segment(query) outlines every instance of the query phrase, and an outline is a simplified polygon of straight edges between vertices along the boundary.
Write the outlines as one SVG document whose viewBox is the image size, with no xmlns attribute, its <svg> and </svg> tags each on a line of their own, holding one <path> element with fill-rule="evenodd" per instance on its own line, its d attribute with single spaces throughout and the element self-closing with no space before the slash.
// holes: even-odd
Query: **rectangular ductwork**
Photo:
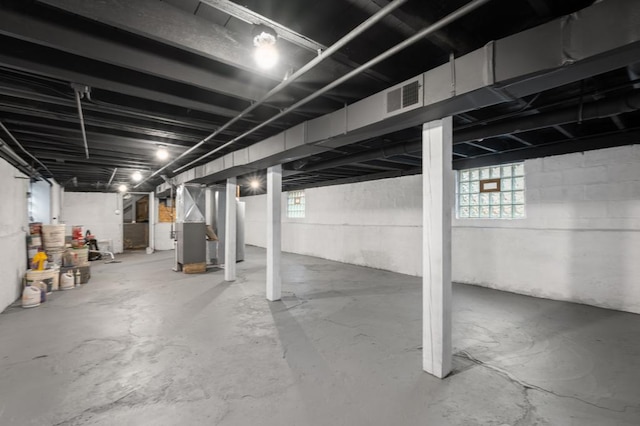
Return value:
<svg viewBox="0 0 640 426">
<path fill-rule="evenodd" d="M 422 106 L 423 95 L 422 86 L 422 75 L 417 78 L 409 81 L 390 89 L 386 93 L 386 111 L 387 115 L 391 115 L 418 107 Z"/>
<path fill-rule="evenodd" d="M 197 178 L 199 182 L 208 183 L 298 158 L 420 124 L 432 120 L 504 102 L 613 70 L 637 62 L 640 52 L 640 7 L 637 0 L 603 0 L 579 12 L 491 43 L 469 54 L 451 60 L 422 74 L 324 116 L 315 118 L 249 147 L 248 154 L 234 160 L 231 165 L 216 159 L 203 167 L 210 174 L 205 178 Z M 191 181 L 196 178 L 187 172 L 175 177 L 178 183 Z"/>
<path fill-rule="evenodd" d="M 387 116 L 395 115 L 399 113 L 404 112 L 423 106 L 423 76 L 421 75 L 413 79 L 402 83 L 387 90 L 385 98 L 385 110 Z"/>
</svg>

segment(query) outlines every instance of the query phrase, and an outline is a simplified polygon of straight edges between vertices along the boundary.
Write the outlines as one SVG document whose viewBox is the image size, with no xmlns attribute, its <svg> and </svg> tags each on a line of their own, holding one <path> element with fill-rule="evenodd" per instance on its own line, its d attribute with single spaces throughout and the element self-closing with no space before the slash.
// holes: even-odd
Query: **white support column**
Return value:
<svg viewBox="0 0 640 426">
<path fill-rule="evenodd" d="M 205 226 L 213 226 L 213 217 L 215 209 L 214 208 L 214 197 L 215 199 L 213 188 L 207 187 L 205 190 L 205 210 L 204 214 L 205 218 Z M 205 251 L 206 255 L 206 261 L 207 265 L 211 264 L 211 258 L 217 258 L 217 252 L 213 253 L 210 251 L 215 250 L 216 246 L 212 246 L 213 244 L 217 244 L 217 242 L 209 241 L 207 238 Z"/>
<path fill-rule="evenodd" d="M 62 198 L 61 188 L 59 184 L 55 181 L 51 181 L 50 196 L 50 224 L 58 224 L 59 222 L 61 212 Z"/>
<path fill-rule="evenodd" d="M 147 254 L 153 253 L 155 249 L 155 230 L 157 210 L 155 192 L 150 192 L 148 196 L 148 234 L 148 240 Z"/>
<path fill-rule="evenodd" d="M 270 301 L 276 301 L 281 299 L 281 276 L 280 272 L 281 264 L 281 205 L 282 183 L 282 166 L 279 165 L 268 168 L 267 173 L 267 263 L 266 297 Z"/>
<path fill-rule="evenodd" d="M 226 191 L 226 201 L 225 224 L 225 268 L 224 275 L 225 281 L 234 281 L 236 278 L 236 186 L 236 178 L 227 178 Z"/>
<path fill-rule="evenodd" d="M 439 378 L 445 378 L 451 371 L 452 353 L 451 262 L 451 221 L 452 203 L 454 190 L 452 164 L 452 117 L 423 124 L 423 340 L 423 370 Z"/>
<path fill-rule="evenodd" d="M 132 218 L 131 223 L 136 223 L 137 221 L 137 197 L 134 193 L 130 198 L 131 206 Z M 124 209 L 124 201 L 123 203 L 123 211 Z"/>
</svg>

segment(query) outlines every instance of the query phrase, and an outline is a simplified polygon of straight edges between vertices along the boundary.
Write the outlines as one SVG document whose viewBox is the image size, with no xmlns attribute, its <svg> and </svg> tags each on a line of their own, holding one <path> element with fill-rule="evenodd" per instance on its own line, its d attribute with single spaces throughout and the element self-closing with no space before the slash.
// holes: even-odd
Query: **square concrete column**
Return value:
<svg viewBox="0 0 640 426">
<path fill-rule="evenodd" d="M 276 301 L 281 299 L 281 277 L 280 273 L 281 265 L 281 205 L 282 183 L 282 166 L 278 165 L 267 169 L 267 265 L 266 296 L 269 301 Z"/>
<path fill-rule="evenodd" d="M 423 124 L 423 340 L 423 370 L 439 378 L 444 378 L 450 373 L 452 360 L 451 252 L 451 215 L 454 190 L 452 164 L 452 117 Z"/>
<path fill-rule="evenodd" d="M 51 182 L 50 195 L 50 224 L 58 224 L 60 216 L 62 203 L 61 200 L 62 196 L 61 187 L 58 183 L 52 180 Z"/>
<path fill-rule="evenodd" d="M 157 210 L 155 192 L 150 192 L 148 196 L 148 241 L 147 254 L 153 253 L 155 249 L 155 230 Z"/>
<path fill-rule="evenodd" d="M 227 178 L 226 191 L 225 231 L 225 262 L 225 268 L 224 275 L 225 281 L 234 281 L 236 278 L 236 196 L 236 178 Z"/>
</svg>

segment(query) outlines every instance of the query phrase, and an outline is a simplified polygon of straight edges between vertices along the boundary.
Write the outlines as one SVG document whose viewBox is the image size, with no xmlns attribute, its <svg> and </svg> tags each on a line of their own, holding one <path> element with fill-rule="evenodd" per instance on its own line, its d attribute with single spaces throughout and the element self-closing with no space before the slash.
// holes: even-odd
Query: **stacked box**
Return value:
<svg viewBox="0 0 640 426">
<path fill-rule="evenodd" d="M 27 237 L 27 252 L 28 268 L 31 268 L 32 261 L 34 256 L 43 248 L 41 231 L 42 229 L 42 223 L 38 222 L 34 222 L 29 224 L 29 234 Z"/>
</svg>

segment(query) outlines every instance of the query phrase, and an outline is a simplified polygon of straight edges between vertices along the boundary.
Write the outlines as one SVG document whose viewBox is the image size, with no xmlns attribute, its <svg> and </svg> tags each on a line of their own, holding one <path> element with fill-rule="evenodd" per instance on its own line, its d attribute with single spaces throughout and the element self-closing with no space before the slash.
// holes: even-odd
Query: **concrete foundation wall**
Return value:
<svg viewBox="0 0 640 426">
<path fill-rule="evenodd" d="M 22 278 L 26 270 L 27 255 L 26 250 L 26 237 L 28 229 L 28 220 L 27 193 L 29 189 L 29 180 L 21 173 L 4 160 L 0 158 L 0 199 L 2 203 L 0 210 L 0 271 L 2 271 L 2 279 L 0 279 L 0 312 L 20 297 Z"/>
<path fill-rule="evenodd" d="M 113 253 L 123 253 L 122 195 L 114 193 L 99 193 L 65 192 L 61 216 L 63 221 L 59 222 L 67 224 L 67 234 L 71 235 L 71 227 L 74 225 L 82 225 L 85 232 L 89 230 L 95 235 L 98 241 L 107 240 L 111 241 L 111 246 Z"/>
<path fill-rule="evenodd" d="M 640 144 L 525 161 L 527 217 L 519 220 L 453 219 L 453 280 L 540 297 L 572 301 L 610 308 L 640 313 L 640 228 Z M 421 175 L 306 190 L 306 219 L 286 219 L 286 194 L 283 195 L 283 250 L 414 275 L 421 275 Z M 265 220 L 266 196 L 243 197 L 246 202 L 247 243 L 264 247 L 266 235 Z"/>
<path fill-rule="evenodd" d="M 525 161 L 527 215 L 526 219 L 509 221 L 471 219 L 453 220 L 453 277 L 457 282 L 469 283 L 541 297 L 572 301 L 633 312 L 640 313 L 640 237 L 640 145 L 627 146 Z"/>
<path fill-rule="evenodd" d="M 286 192 L 282 199 L 283 224 L 282 233 L 282 247 L 284 251 L 320 257 L 327 259 L 414 275 L 421 274 L 421 176 L 411 176 L 398 179 L 390 179 L 352 184 L 309 189 L 305 190 L 306 216 L 303 220 L 286 218 Z M 265 223 L 266 197 L 262 195 L 242 198 L 247 202 L 246 213 L 246 243 L 265 247 L 266 232 Z"/>
</svg>

